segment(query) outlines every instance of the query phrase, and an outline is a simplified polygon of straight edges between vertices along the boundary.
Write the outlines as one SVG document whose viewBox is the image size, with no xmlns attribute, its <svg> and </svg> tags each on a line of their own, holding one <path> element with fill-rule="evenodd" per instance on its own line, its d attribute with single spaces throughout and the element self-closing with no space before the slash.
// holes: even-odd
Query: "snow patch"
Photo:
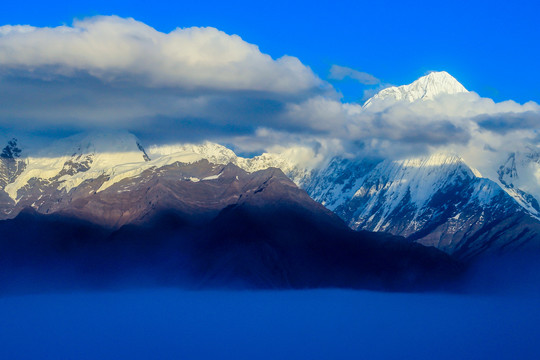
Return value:
<svg viewBox="0 0 540 360">
<path fill-rule="evenodd" d="M 209 176 L 202 179 L 203 180 L 215 180 L 220 178 L 221 174 L 220 172 L 220 174 Z"/>
</svg>

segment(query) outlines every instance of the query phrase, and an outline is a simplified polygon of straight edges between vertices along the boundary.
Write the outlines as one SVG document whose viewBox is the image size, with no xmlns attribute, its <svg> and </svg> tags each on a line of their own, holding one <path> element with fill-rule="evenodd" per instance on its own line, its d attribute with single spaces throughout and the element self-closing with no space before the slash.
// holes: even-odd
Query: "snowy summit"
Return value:
<svg viewBox="0 0 540 360">
<path fill-rule="evenodd" d="M 377 102 L 393 102 L 402 101 L 413 102 L 419 100 L 431 100 L 440 95 L 446 94 L 450 95 L 469 92 L 466 88 L 447 72 L 442 71 L 440 72 L 432 72 L 427 75 L 422 77 L 410 84 L 397 87 L 390 87 L 381 91 L 366 101 L 363 107 L 367 108 Z"/>
</svg>

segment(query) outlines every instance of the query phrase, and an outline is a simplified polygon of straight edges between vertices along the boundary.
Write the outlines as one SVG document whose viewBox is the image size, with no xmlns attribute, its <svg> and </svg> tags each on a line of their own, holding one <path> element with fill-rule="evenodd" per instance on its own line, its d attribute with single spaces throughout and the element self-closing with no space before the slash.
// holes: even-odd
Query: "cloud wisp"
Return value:
<svg viewBox="0 0 540 360">
<path fill-rule="evenodd" d="M 376 85 L 382 83 L 379 79 L 372 75 L 368 73 L 359 71 L 351 68 L 337 65 L 333 64 L 331 68 L 329 75 L 329 79 L 338 80 L 342 80 L 346 78 L 350 78 L 355 80 L 365 85 Z"/>
</svg>

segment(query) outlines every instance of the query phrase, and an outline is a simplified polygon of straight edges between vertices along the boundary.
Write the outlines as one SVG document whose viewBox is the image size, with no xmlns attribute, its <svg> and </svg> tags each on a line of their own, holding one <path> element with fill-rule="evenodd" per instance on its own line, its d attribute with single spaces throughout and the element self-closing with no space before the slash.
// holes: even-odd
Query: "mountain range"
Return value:
<svg viewBox="0 0 540 360">
<path fill-rule="evenodd" d="M 316 166 L 300 162 L 285 150 L 279 153 L 266 153 L 250 158 L 237 156 L 230 148 L 211 142 L 144 146 L 133 134 L 122 132 L 80 134 L 61 140 L 33 153 L 26 153 L 24 145 L 11 140 L 0 157 L 0 225 L 2 235 L 3 263 L 8 272 L 25 264 L 42 264 L 47 254 L 76 272 L 96 275 L 95 268 L 99 263 L 116 273 L 115 263 L 129 263 L 129 269 L 151 264 L 160 274 L 173 272 L 192 284 L 246 283 L 258 287 L 312 287 L 323 286 L 394 288 L 421 287 L 461 273 L 460 264 L 486 255 L 536 251 L 540 249 L 540 182 L 533 176 L 540 167 L 540 150 L 531 145 L 507 154 L 505 161 L 488 165 L 481 173 L 460 154 L 450 151 L 397 159 L 345 155 L 333 156 Z M 384 89 L 366 102 L 363 107 L 367 111 L 401 102 L 415 103 L 469 92 L 447 72 L 429 74 L 408 85 Z M 124 253 L 123 246 L 131 242 L 139 246 Z M 162 256 L 173 252 L 176 257 Z M 35 238 L 43 239 L 36 246 Z"/>
<path fill-rule="evenodd" d="M 243 288 L 308 288 L 331 287 L 362 288 L 385 290 L 411 290 L 448 288 L 463 272 L 461 264 L 442 252 L 386 234 L 353 231 L 337 216 L 312 199 L 277 168 L 248 172 L 231 163 L 224 165 L 184 154 L 181 158 L 186 161 L 141 169 L 111 184 L 106 181 L 112 177 L 103 175 L 86 179 L 68 191 L 59 185 L 65 175 L 53 177 L 50 181 L 31 181 L 33 186 L 24 186 L 16 192 L 21 195 L 13 208 L 20 209 L 14 219 L 0 220 L 0 289 L 7 291 L 21 291 L 21 284 L 31 284 L 29 291 L 83 287 L 103 287 L 125 285 L 170 285 L 194 288 L 238 287 Z M 87 167 L 77 166 L 70 159 L 68 177 L 90 171 Z M 91 164 L 92 160 L 74 153 L 75 157 Z M 141 149 L 141 165 L 146 161 Z"/>
</svg>

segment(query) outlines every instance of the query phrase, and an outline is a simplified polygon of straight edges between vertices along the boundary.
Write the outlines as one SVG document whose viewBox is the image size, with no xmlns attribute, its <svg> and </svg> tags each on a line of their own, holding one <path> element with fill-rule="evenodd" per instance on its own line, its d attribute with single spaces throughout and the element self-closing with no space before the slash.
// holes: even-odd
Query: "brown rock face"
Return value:
<svg viewBox="0 0 540 360">
<path fill-rule="evenodd" d="M 144 222 L 160 211 L 173 210 L 180 215 L 193 221 L 202 222 L 215 216 L 223 209 L 230 205 L 248 203 L 252 205 L 285 202 L 308 203 L 319 211 L 330 212 L 311 200 L 307 194 L 293 183 L 278 169 L 272 168 L 252 173 L 248 173 L 233 164 L 223 165 L 210 164 L 206 159 L 191 164 L 177 163 L 159 168 L 151 168 L 137 176 L 124 179 L 100 192 L 100 187 L 108 179 L 103 176 L 85 182 L 68 192 L 58 189 L 59 182 L 58 177 L 47 180 L 35 179 L 29 185 L 19 191 L 20 201 L 15 205 L 7 200 L 4 205 L 4 211 L 13 217 L 26 207 L 31 207 L 39 213 L 46 214 L 56 213 L 79 218 L 112 228 L 118 228 L 126 224 Z"/>
</svg>

